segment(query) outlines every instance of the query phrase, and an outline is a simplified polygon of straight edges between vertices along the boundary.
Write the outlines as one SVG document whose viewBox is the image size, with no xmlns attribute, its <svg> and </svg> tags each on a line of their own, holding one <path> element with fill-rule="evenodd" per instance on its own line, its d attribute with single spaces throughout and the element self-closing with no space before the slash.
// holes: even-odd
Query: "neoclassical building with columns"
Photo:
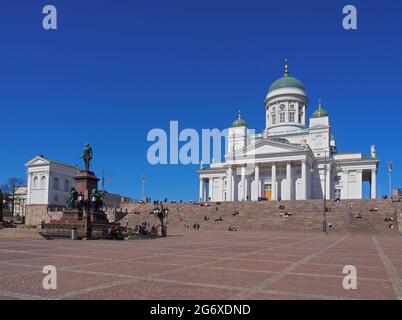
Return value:
<svg viewBox="0 0 402 320">
<path fill-rule="evenodd" d="M 307 108 L 309 100 L 303 83 L 290 75 L 286 61 L 284 75 L 272 83 L 265 100 L 265 109 L 266 129 L 261 133 L 254 133 L 240 114 L 229 129 L 227 139 L 227 153 L 223 162 L 213 163 L 207 168 L 199 168 L 199 201 L 238 201 L 323 199 L 324 195 L 329 199 L 363 199 L 363 181 L 370 183 L 370 198 L 377 198 L 376 182 L 379 159 L 376 154 L 376 148 L 372 144 L 368 157 L 359 152 L 338 152 L 330 121 L 330 116 L 320 102 L 307 123 Z"/>
</svg>

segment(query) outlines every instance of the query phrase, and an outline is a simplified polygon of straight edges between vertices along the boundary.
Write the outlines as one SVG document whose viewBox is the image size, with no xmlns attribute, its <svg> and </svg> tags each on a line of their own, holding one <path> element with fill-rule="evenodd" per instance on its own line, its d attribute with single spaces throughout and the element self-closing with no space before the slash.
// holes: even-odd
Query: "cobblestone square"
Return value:
<svg viewBox="0 0 402 320">
<path fill-rule="evenodd" d="M 181 231 L 171 231 L 167 238 L 151 240 L 104 241 L 36 240 L 0 239 L 0 299 L 92 299 L 224 299 L 235 300 L 258 299 L 262 300 L 279 299 L 400 299 L 402 295 L 402 259 L 401 238 L 396 235 L 386 235 L 352 234 L 348 235 L 298 232 L 234 232 L 185 230 Z M 46 264 L 57 267 L 57 290 L 45 290 L 41 284 L 46 275 L 41 271 Z M 357 290 L 347 290 L 343 289 L 343 269 L 346 264 L 357 268 Z"/>
</svg>

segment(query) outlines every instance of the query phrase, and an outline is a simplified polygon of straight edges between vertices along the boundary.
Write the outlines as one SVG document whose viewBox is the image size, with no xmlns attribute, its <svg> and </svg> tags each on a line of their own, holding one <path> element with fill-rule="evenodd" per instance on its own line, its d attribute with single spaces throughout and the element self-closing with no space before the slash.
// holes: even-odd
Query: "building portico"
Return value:
<svg viewBox="0 0 402 320">
<path fill-rule="evenodd" d="M 200 200 L 205 201 L 257 201 L 262 199 L 271 200 L 305 200 L 309 198 L 308 191 L 312 189 L 308 187 L 309 175 L 306 157 L 300 159 L 291 161 L 285 161 L 265 160 L 267 161 L 248 164 L 233 162 L 229 165 L 215 169 L 215 178 L 208 174 L 200 174 Z M 219 178 L 221 183 L 215 182 Z M 222 197 L 218 196 L 222 193 Z"/>
</svg>

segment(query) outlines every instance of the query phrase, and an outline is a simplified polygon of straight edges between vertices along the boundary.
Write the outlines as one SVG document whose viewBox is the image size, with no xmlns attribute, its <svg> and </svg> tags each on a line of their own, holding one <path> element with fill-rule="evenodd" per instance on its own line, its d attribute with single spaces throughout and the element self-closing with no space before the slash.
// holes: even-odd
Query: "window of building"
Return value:
<svg viewBox="0 0 402 320">
<path fill-rule="evenodd" d="M 295 114 L 296 113 L 293 112 L 289 113 L 289 122 L 295 122 Z"/>
<path fill-rule="evenodd" d="M 299 111 L 298 118 L 298 122 L 301 123 L 302 123 L 303 112 L 301 111 Z"/>
<path fill-rule="evenodd" d="M 341 189 L 335 189 L 334 192 L 334 198 L 337 199 L 341 199 Z"/>
<path fill-rule="evenodd" d="M 69 182 L 70 181 L 66 180 L 64 182 L 64 191 L 67 192 L 69 191 Z"/>
<path fill-rule="evenodd" d="M 38 177 L 34 177 L 33 182 L 33 189 L 38 189 L 39 187 L 39 181 Z"/>
<path fill-rule="evenodd" d="M 47 188 L 46 187 L 46 177 L 44 176 L 42 176 L 40 184 L 40 188 L 43 189 Z"/>
<path fill-rule="evenodd" d="M 281 123 L 285 122 L 285 113 L 280 113 L 279 115 L 280 119 L 279 117 L 280 124 Z"/>
<path fill-rule="evenodd" d="M 276 123 L 276 114 L 273 114 L 272 117 L 272 124 L 275 125 Z"/>
<path fill-rule="evenodd" d="M 54 178 L 54 189 L 57 190 L 59 189 L 59 180 L 56 176 L 56 178 Z"/>
<path fill-rule="evenodd" d="M 58 195 L 54 195 L 54 202 L 57 203 L 58 201 Z"/>
</svg>

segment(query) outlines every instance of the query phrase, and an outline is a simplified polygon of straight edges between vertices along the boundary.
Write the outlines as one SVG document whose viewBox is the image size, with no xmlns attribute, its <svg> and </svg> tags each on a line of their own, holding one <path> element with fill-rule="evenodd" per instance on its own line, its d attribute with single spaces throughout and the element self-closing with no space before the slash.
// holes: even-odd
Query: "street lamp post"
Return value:
<svg viewBox="0 0 402 320">
<path fill-rule="evenodd" d="M 142 199 L 140 200 L 145 200 L 145 185 L 146 177 L 144 176 L 141 177 L 142 187 Z"/>
<path fill-rule="evenodd" d="M 393 163 L 392 161 L 388 161 L 387 164 L 388 173 L 389 177 L 389 197 L 391 200 L 392 196 L 392 175 L 393 167 Z"/>
<path fill-rule="evenodd" d="M 324 209 L 323 222 L 323 231 L 326 235 L 327 233 L 327 213 L 326 198 L 326 194 L 327 190 L 326 186 L 327 176 L 327 162 L 326 151 L 325 149 L 324 156 L 324 186 L 323 205 Z"/>
<path fill-rule="evenodd" d="M 159 205 L 162 207 L 158 208 L 160 207 L 155 207 L 153 211 L 155 217 L 158 218 L 161 224 L 161 231 L 162 237 L 166 237 L 167 235 L 167 229 L 164 222 L 168 215 L 169 211 L 169 209 L 163 206 L 163 204 Z"/>
<path fill-rule="evenodd" d="M 1 188 L 0 190 L 0 227 L 2 226 L 3 222 L 3 194 Z"/>
</svg>

